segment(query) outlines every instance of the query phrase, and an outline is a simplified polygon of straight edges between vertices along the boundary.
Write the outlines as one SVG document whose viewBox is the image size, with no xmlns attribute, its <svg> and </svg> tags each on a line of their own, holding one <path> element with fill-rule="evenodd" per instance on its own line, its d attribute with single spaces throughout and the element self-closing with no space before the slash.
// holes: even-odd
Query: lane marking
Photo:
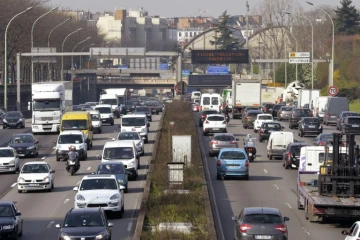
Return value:
<svg viewBox="0 0 360 240">
<path fill-rule="evenodd" d="M 279 190 L 279 188 L 276 184 L 272 185 L 278 190 Z"/>
<path fill-rule="evenodd" d="M 48 224 L 47 228 L 51 228 L 52 226 L 55 222 L 56 221 L 52 221 Z"/>
<path fill-rule="evenodd" d="M 128 225 L 127 230 L 129 233 L 131 231 L 133 223 L 131 221 Z"/>
<path fill-rule="evenodd" d="M 55 150 L 56 148 L 56 146 L 55 146 L 51 149 Z"/>
<path fill-rule="evenodd" d="M 66 199 L 64 202 L 65 205 L 68 201 L 69 203 L 69 199 Z"/>
<path fill-rule="evenodd" d="M 43 160 L 47 157 L 43 157 L 41 159 Z"/>
<path fill-rule="evenodd" d="M 306 235 L 310 235 L 310 234 L 307 230 L 307 229 L 303 227 L 302 229 Z"/>
<path fill-rule="evenodd" d="M 77 187 L 79 185 L 81 181 L 78 181 L 76 184 Z"/>
<path fill-rule="evenodd" d="M 11 187 L 12 188 L 16 186 L 18 184 L 16 182 L 12 184 Z"/>
<path fill-rule="evenodd" d="M 91 168 L 92 167 L 88 167 L 87 170 L 90 170 Z"/>
<path fill-rule="evenodd" d="M 269 172 L 265 169 L 263 169 L 266 174 Z"/>
<path fill-rule="evenodd" d="M 292 206 L 288 203 L 284 203 L 291 209 L 292 209 Z"/>
</svg>

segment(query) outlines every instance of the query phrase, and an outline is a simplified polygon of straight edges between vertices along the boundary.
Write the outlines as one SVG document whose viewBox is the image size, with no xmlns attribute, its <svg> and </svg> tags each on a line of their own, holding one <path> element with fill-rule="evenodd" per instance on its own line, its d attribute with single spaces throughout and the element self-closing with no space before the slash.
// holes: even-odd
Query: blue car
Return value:
<svg viewBox="0 0 360 240">
<path fill-rule="evenodd" d="M 237 177 L 242 177 L 246 180 L 249 180 L 249 161 L 246 153 L 244 149 L 240 148 L 222 148 L 218 154 L 216 170 L 217 168 L 217 179 L 219 180 L 223 180 L 226 176 Z"/>
<path fill-rule="evenodd" d="M 93 174 L 108 174 L 115 175 L 120 186 L 121 186 L 125 187 L 124 192 L 127 193 L 128 191 L 128 178 L 124 164 L 121 162 L 114 162 L 110 163 L 108 162 L 104 162 L 99 165 L 95 173 L 94 171 Z"/>
</svg>

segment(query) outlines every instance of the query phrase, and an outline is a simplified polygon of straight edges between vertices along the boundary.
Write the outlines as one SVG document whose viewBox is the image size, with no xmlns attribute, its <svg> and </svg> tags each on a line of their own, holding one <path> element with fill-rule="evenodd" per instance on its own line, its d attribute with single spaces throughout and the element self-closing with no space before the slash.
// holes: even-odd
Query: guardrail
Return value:
<svg viewBox="0 0 360 240">
<path fill-rule="evenodd" d="M 101 80 L 97 80 L 97 83 L 102 84 L 112 83 L 125 84 L 155 84 L 153 85 L 160 84 L 175 84 L 177 80 L 173 79 L 133 79 L 109 79 L 105 80 L 99 79 Z"/>
</svg>

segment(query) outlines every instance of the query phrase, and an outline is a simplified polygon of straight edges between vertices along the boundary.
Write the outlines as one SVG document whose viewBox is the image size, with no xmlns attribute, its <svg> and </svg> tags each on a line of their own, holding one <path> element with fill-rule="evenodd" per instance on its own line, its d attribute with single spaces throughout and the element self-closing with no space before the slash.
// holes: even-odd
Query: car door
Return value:
<svg viewBox="0 0 360 240">
<path fill-rule="evenodd" d="M 16 222 L 18 227 L 18 235 L 22 229 L 23 221 L 21 217 L 22 216 L 15 216 L 15 219 Z M 12 208 L 14 212 L 14 215 L 16 215 L 17 212 L 19 212 L 17 208 L 14 204 L 12 204 Z"/>
<path fill-rule="evenodd" d="M 350 230 L 348 235 L 346 236 L 345 240 L 355 240 L 357 239 L 357 235 L 359 230 L 359 225 L 356 223 L 354 223 Z"/>
</svg>

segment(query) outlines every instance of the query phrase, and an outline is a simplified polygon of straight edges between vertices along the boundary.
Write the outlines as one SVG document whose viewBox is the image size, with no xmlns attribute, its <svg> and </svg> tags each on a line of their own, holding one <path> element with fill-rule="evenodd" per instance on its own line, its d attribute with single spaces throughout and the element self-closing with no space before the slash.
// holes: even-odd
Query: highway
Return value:
<svg viewBox="0 0 360 240">
<path fill-rule="evenodd" d="M 85 161 L 81 161 L 81 167 L 78 173 L 72 176 L 65 170 L 65 162 L 57 162 L 55 159 L 54 143 L 52 142 L 57 139 L 57 134 L 47 135 L 35 135 L 40 143 L 40 153 L 38 158 L 22 158 L 21 163 L 28 161 L 37 161 L 42 160 L 48 162 L 53 170 L 55 170 L 55 187 L 53 192 L 31 192 L 18 194 L 17 189 L 16 182 L 18 174 L 1 174 L 0 176 L 2 183 L 0 188 L 1 200 L 6 201 L 16 201 L 18 207 L 22 214 L 24 221 L 24 229 L 22 239 L 27 240 L 52 239 L 56 239 L 60 230 L 55 228 L 55 225 L 62 222 L 68 210 L 74 206 L 74 200 L 75 192 L 71 189 L 78 185 L 83 176 L 90 174 L 94 171 L 101 161 L 96 159 L 96 155 L 101 155 L 104 143 L 116 137 L 119 131 L 118 125 L 121 119 L 115 119 L 115 126 L 104 125 L 102 134 L 94 134 L 93 148 L 88 152 L 88 159 Z M 150 124 L 149 143 L 145 145 L 145 155 L 140 158 L 141 169 L 139 169 L 139 176 L 137 180 L 129 182 L 129 192 L 125 194 L 125 212 L 122 219 L 116 219 L 110 218 L 109 222 L 115 223 L 112 229 L 112 239 L 131 239 L 136 225 L 136 212 L 139 208 L 147 171 L 153 146 L 154 146 L 156 132 L 161 115 L 153 115 L 153 120 Z M 20 132 L 30 132 L 29 123 L 26 129 L 17 129 L 1 130 L 1 136 L 0 143 L 3 144 L 15 133 Z"/>
<path fill-rule="evenodd" d="M 292 169 L 286 170 L 282 165 L 281 160 L 268 160 L 266 152 L 266 143 L 257 142 L 257 157 L 254 162 L 250 163 L 250 179 L 247 181 L 240 179 L 226 179 L 222 181 L 216 179 L 216 160 L 208 155 L 209 136 L 202 136 L 202 141 L 207 158 L 208 167 L 211 178 L 211 184 L 214 190 L 216 202 L 225 239 L 234 239 L 234 221 L 230 219 L 234 215 L 238 216 L 241 211 L 244 207 L 264 206 L 269 207 L 274 207 L 280 209 L 282 215 L 291 218 L 287 223 L 290 240 L 303 240 L 307 239 L 311 240 L 328 239 L 344 239 L 340 232 L 344 229 L 349 229 L 354 221 L 337 221 L 333 221 L 322 223 L 311 223 L 305 219 L 305 214 L 304 210 L 298 210 L 296 201 L 297 177 L 297 169 Z M 244 129 L 240 119 L 231 119 L 228 125 L 228 131 L 234 134 L 239 140 L 239 147 L 243 147 L 243 138 L 248 134 L 252 134 L 253 137 L 257 136 L 252 129 Z M 292 130 L 288 128 L 288 123 L 283 121 L 284 131 L 293 131 L 295 140 L 304 141 L 312 145 L 312 139 L 316 136 L 306 136 L 301 138 L 297 134 L 297 129 Z M 337 132 L 334 126 L 324 126 L 324 133 L 328 133 Z M 197 123 L 198 121 L 198 115 L 196 112 L 195 117 Z M 357 137 L 358 144 L 360 139 Z"/>
</svg>

